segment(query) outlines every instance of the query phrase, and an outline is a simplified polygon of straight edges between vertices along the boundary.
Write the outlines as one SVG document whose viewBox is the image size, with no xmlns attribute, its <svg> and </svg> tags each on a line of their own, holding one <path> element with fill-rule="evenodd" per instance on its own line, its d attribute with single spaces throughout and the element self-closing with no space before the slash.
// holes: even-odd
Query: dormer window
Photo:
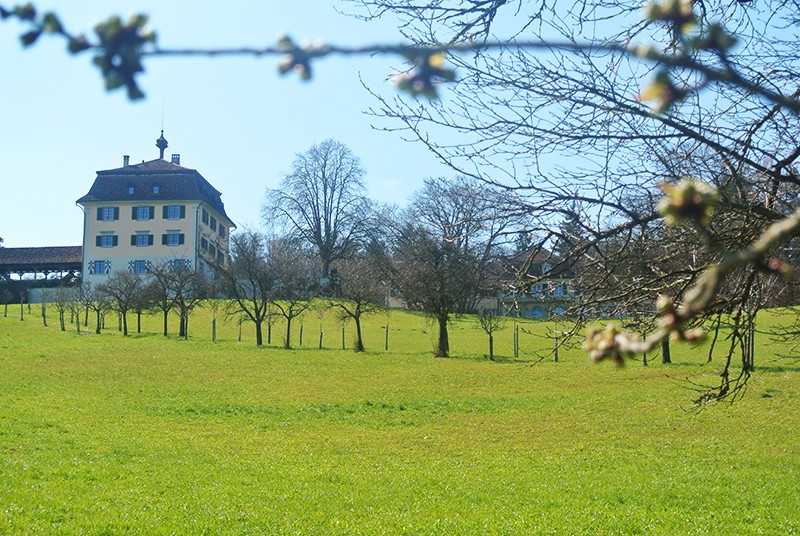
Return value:
<svg viewBox="0 0 800 536">
<path fill-rule="evenodd" d="M 153 185 L 152 188 L 152 192 L 155 194 L 159 194 L 160 192 L 160 185 Z"/>
<path fill-rule="evenodd" d="M 135 193 L 135 189 L 133 185 L 129 185 L 127 188 L 127 191 L 129 195 L 131 195 Z"/>
</svg>

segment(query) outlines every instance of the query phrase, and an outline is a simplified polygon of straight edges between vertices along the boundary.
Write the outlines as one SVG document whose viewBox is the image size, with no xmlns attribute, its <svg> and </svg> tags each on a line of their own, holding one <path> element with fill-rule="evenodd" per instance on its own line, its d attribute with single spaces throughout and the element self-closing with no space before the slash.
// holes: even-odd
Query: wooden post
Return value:
<svg viewBox="0 0 800 536">
<path fill-rule="evenodd" d="M 555 334 L 554 341 L 554 362 L 558 363 L 559 359 L 559 349 L 558 334 Z"/>
<path fill-rule="evenodd" d="M 346 349 L 345 336 L 345 326 L 346 325 L 342 324 L 342 348 L 343 350 Z"/>
<path fill-rule="evenodd" d="M 243 318 L 240 317 L 238 323 L 238 341 L 241 342 L 242 338 L 242 328 Z"/>
<path fill-rule="evenodd" d="M 388 351 L 389 347 L 389 327 L 388 320 L 385 327 L 385 351 Z"/>
<path fill-rule="evenodd" d="M 212 342 L 216 342 L 216 319 L 215 317 L 212 321 Z"/>
<path fill-rule="evenodd" d="M 513 349 L 514 357 L 517 358 L 519 357 L 519 329 L 517 324 L 516 323 L 514 327 L 513 340 Z"/>
<path fill-rule="evenodd" d="M 303 324 L 301 323 L 299 331 L 299 347 L 302 347 L 303 343 Z"/>
</svg>

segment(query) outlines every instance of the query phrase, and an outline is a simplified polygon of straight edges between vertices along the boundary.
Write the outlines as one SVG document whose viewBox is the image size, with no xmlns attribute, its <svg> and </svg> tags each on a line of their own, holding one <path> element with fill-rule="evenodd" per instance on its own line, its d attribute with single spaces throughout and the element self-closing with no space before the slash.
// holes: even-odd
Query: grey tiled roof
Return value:
<svg viewBox="0 0 800 536">
<path fill-rule="evenodd" d="M 213 187 L 199 172 L 161 159 L 156 159 L 115 169 L 98 171 L 95 181 L 87 194 L 77 200 L 77 203 L 134 201 L 167 201 L 171 200 L 202 201 L 206 203 L 230 221 L 225 211 L 220 192 Z M 153 186 L 159 186 L 159 193 L 154 193 Z M 129 193 L 129 187 L 134 187 L 134 194 Z"/>
</svg>

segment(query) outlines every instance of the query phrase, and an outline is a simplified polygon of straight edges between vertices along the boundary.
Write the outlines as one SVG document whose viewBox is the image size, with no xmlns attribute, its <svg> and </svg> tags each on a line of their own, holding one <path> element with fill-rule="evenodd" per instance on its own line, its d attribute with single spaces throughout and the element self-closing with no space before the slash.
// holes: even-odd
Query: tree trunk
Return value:
<svg viewBox="0 0 800 536">
<path fill-rule="evenodd" d="M 262 321 L 256 321 L 255 323 L 256 345 L 259 347 L 263 345 L 262 325 Z"/>
<path fill-rule="evenodd" d="M 364 347 L 362 337 L 361 327 L 360 320 L 360 315 L 354 317 L 355 326 L 356 330 L 356 339 L 354 347 L 354 352 L 360 352 L 364 351 Z"/>
<path fill-rule="evenodd" d="M 65 315 L 63 311 L 59 311 L 59 319 L 60 323 L 61 331 L 66 331 L 65 322 Z"/>
<path fill-rule="evenodd" d="M 167 337 L 168 333 L 168 311 L 164 311 L 163 324 L 163 336 Z"/>
<path fill-rule="evenodd" d="M 137 333 L 141 333 L 141 312 L 139 311 L 137 311 Z"/>
<path fill-rule="evenodd" d="M 490 332 L 489 337 L 489 359 L 493 361 L 494 360 L 493 347 L 493 336 Z"/>
<path fill-rule="evenodd" d="M 101 315 L 100 310 L 96 311 L 96 329 L 95 333 L 100 335 L 101 331 L 102 323 L 101 319 Z"/>
<path fill-rule="evenodd" d="M 291 329 L 291 317 L 287 317 L 287 322 L 285 338 L 284 345 L 284 349 L 290 349 L 291 347 L 290 339 Z"/>
<path fill-rule="evenodd" d="M 123 332 L 123 336 L 127 336 L 128 334 L 127 315 L 125 310 L 121 314 L 122 320 Z"/>
<path fill-rule="evenodd" d="M 670 351 L 669 338 L 664 338 L 661 343 L 662 353 L 662 364 L 666 364 L 671 363 Z"/>
<path fill-rule="evenodd" d="M 449 357 L 449 339 L 447 327 L 448 319 L 449 315 L 439 315 L 438 320 L 439 330 L 437 347 L 435 351 L 435 357 Z"/>
</svg>

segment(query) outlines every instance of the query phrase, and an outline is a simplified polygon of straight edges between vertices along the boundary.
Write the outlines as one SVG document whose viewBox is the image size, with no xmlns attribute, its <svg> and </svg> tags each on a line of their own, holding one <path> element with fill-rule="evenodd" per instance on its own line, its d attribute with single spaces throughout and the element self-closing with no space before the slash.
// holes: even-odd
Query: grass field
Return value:
<svg viewBox="0 0 800 536">
<path fill-rule="evenodd" d="M 220 324 L 217 343 L 211 343 L 210 312 L 198 311 L 191 319 L 189 341 L 160 336 L 160 318 L 145 317 L 144 333 L 124 337 L 113 328 L 98 335 L 59 330 L 53 312 L 44 328 L 35 305 L 32 314 L 20 322 L 18 306 L 0 319 L 0 534 L 203 534 L 800 534 L 800 392 L 798 363 L 772 361 L 777 349 L 762 336 L 747 397 L 733 405 L 719 404 L 700 412 L 687 411 L 693 396 L 685 380 L 714 383 L 716 371 L 701 349 L 674 346 L 672 365 L 630 366 L 619 369 L 588 364 L 583 350 L 562 350 L 559 363 L 536 358 L 535 351 L 550 348 L 546 323 L 521 323 L 520 359 L 511 358 L 512 325 L 496 337 L 497 363 L 484 358 L 486 338 L 469 320 L 455 321 L 451 335 L 454 359 L 431 358 L 433 329 L 420 316 L 394 311 L 389 317 L 390 351 L 383 350 L 386 315 L 365 321 L 366 354 L 341 349 L 341 326 L 325 318 L 325 349 L 317 350 L 320 317 L 307 314 L 302 348 L 281 350 L 280 326 L 276 326 L 271 347 L 255 348 L 252 327 L 245 324 L 241 343 L 235 321 Z"/>
</svg>

